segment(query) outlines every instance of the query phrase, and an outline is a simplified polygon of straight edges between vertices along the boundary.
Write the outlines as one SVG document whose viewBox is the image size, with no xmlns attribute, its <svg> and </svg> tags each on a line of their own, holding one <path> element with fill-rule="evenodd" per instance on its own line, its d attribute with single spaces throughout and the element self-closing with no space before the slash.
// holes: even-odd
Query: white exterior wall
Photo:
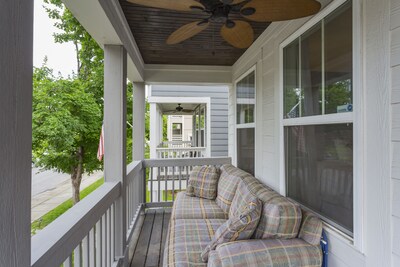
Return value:
<svg viewBox="0 0 400 267">
<path fill-rule="evenodd" d="M 192 140 L 189 138 L 192 137 L 193 133 L 192 134 L 193 128 L 193 116 L 191 115 L 183 115 L 183 141 L 188 141 Z"/>
<path fill-rule="evenodd" d="M 391 31 L 391 85 L 392 89 L 391 96 L 392 122 L 392 175 L 391 173 L 392 181 L 392 225 L 393 229 L 392 242 L 392 251 L 393 255 L 392 262 L 392 267 L 400 266 L 400 129 L 400 61 L 400 0 L 391 0 L 391 23 L 390 27 Z"/>
<path fill-rule="evenodd" d="M 355 132 L 355 138 L 361 138 L 364 151 L 355 151 L 355 160 L 361 160 L 360 170 L 355 170 L 360 174 L 354 184 L 357 189 L 355 193 L 355 204 L 356 220 L 360 220 L 355 230 L 357 237 L 353 240 L 332 229 L 327 229 L 330 244 L 329 267 L 341 266 L 345 267 L 364 266 L 400 266 L 400 172 L 398 166 L 400 166 L 400 132 L 396 126 L 399 122 L 395 115 L 400 113 L 400 94 L 396 101 L 396 96 L 400 91 L 396 86 L 400 84 L 400 51 L 396 54 L 392 52 L 392 71 L 399 73 L 393 76 L 393 96 L 392 101 L 393 123 L 392 139 L 393 157 L 392 180 L 390 176 L 390 80 L 389 58 L 390 36 L 389 22 L 390 0 L 353 0 L 354 17 L 359 18 L 354 25 L 356 38 L 354 42 L 360 46 L 354 56 L 360 60 L 354 62 L 358 96 L 357 104 L 362 112 L 356 114 L 354 119 L 359 128 Z M 287 22 L 273 23 L 233 66 L 233 83 L 245 72 L 256 65 L 257 83 L 256 134 L 256 177 L 283 194 L 285 190 L 283 178 L 283 155 L 281 140 L 280 83 L 280 44 L 310 19 L 306 18 Z M 392 50 L 399 50 L 400 42 L 400 0 L 392 0 Z M 235 141 L 234 126 L 235 122 L 234 89 L 229 93 L 229 155 L 235 157 Z M 393 198 L 391 201 L 391 181 L 393 190 Z"/>
</svg>

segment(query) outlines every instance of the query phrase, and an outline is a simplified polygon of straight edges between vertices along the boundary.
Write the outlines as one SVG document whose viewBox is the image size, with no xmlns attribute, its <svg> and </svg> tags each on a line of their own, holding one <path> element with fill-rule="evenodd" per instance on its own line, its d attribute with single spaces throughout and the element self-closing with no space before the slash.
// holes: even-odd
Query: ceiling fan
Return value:
<svg viewBox="0 0 400 267">
<path fill-rule="evenodd" d="M 180 103 L 179 103 L 177 107 L 173 110 L 166 111 L 166 113 L 192 113 L 193 111 L 194 110 L 185 109 L 182 107 Z"/>
<path fill-rule="evenodd" d="M 318 12 L 322 5 L 316 0 L 197 0 L 126 0 L 132 3 L 150 7 L 186 12 L 197 11 L 207 14 L 207 18 L 184 25 L 171 34 L 165 43 L 171 45 L 180 43 L 198 34 L 207 28 L 212 23 L 223 23 L 220 33 L 225 40 L 231 45 L 237 48 L 247 48 L 254 42 L 254 32 L 252 26 L 247 21 L 241 20 L 232 20 L 229 18 L 231 13 L 236 13 L 249 20 L 260 22 L 267 22 L 288 20 L 312 15 Z"/>
</svg>

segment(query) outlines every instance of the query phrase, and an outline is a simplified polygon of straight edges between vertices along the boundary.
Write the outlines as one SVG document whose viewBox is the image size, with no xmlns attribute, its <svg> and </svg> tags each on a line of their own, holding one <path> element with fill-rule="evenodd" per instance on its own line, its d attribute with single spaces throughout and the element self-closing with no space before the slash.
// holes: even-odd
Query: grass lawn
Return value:
<svg viewBox="0 0 400 267">
<path fill-rule="evenodd" d="M 44 228 L 53 221 L 73 206 L 73 204 L 72 199 L 69 199 L 58 206 L 44 215 L 40 218 L 31 223 L 31 235 L 37 234 L 36 233 L 36 231 Z M 104 183 L 104 179 L 102 178 L 101 178 L 89 186 L 79 192 L 82 200 L 84 198 L 99 187 Z"/>
</svg>

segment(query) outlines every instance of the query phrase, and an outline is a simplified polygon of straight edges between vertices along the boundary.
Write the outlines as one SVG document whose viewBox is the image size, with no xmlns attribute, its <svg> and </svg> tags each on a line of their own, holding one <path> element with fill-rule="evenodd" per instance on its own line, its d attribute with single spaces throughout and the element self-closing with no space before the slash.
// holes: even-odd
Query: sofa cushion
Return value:
<svg viewBox="0 0 400 267">
<path fill-rule="evenodd" d="M 240 181 L 234 197 L 232 203 L 229 213 L 229 218 L 232 218 L 240 216 L 243 211 L 245 211 L 249 203 L 255 203 L 259 200 L 258 199 L 253 193 L 249 191 L 249 189 L 244 181 Z"/>
<path fill-rule="evenodd" d="M 260 222 L 255 232 L 253 237 L 257 239 L 265 239 L 278 238 L 285 239 L 296 238 L 299 232 L 300 224 L 301 226 L 302 213 L 299 205 L 288 199 L 282 196 L 263 184 L 262 187 L 258 186 L 253 186 L 252 190 L 257 189 L 256 195 L 263 203 L 263 208 Z"/>
<path fill-rule="evenodd" d="M 223 209 L 225 213 L 229 213 L 230 207 L 236 191 L 238 184 L 241 180 L 241 176 L 245 175 L 246 173 L 230 164 L 226 164 L 221 167 L 221 174 L 218 183 L 218 192 L 216 200 L 217 204 Z"/>
<path fill-rule="evenodd" d="M 197 166 L 193 168 L 193 169 L 190 175 L 187 187 L 186 193 L 188 196 L 204 198 L 214 200 L 217 196 L 217 189 L 218 181 L 220 174 L 220 169 L 214 166 Z"/>
<path fill-rule="evenodd" d="M 201 256 L 203 261 L 207 263 L 209 252 L 215 249 L 217 245 L 238 240 L 242 240 L 250 238 L 254 232 L 258 224 L 260 218 L 262 205 L 261 201 L 257 199 L 257 201 L 248 203 L 246 209 L 241 212 L 240 216 L 236 216 L 231 218 L 218 228 L 211 242 L 207 246 L 203 252 Z"/>
<path fill-rule="evenodd" d="M 278 239 L 266 239 L 262 240 L 244 240 L 221 244 L 213 251 L 210 254 L 207 267 L 234 267 L 255 266 L 278 267 L 288 266 L 305 267 L 320 267 L 322 263 L 322 253 L 320 247 L 311 245 L 301 239 L 280 240 Z"/>
<path fill-rule="evenodd" d="M 303 216 L 302 223 L 298 237 L 302 239 L 312 245 L 316 245 L 320 244 L 323 226 L 322 222 L 318 217 L 311 213 L 306 211 L 303 211 Z"/>
<path fill-rule="evenodd" d="M 196 219 L 198 220 L 190 219 L 189 220 L 181 219 L 179 220 L 171 220 L 168 230 L 165 246 L 163 266 L 177 266 L 181 267 L 198 266 L 207 266 L 207 264 L 202 262 L 201 255 L 202 252 L 214 236 L 215 232 L 226 220 L 216 219 Z"/>
<path fill-rule="evenodd" d="M 173 206 L 171 219 L 176 219 L 228 219 L 228 214 L 223 211 L 217 204 L 216 202 L 212 200 L 194 197 L 187 196 L 184 192 L 180 192 L 176 195 L 176 199 Z"/>
</svg>

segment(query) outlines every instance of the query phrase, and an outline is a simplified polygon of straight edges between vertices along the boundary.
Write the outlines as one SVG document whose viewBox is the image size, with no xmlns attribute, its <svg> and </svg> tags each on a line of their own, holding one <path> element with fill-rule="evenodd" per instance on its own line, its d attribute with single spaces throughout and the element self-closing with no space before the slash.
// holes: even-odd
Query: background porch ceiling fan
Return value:
<svg viewBox="0 0 400 267">
<path fill-rule="evenodd" d="M 177 107 L 173 110 L 165 111 L 168 113 L 192 113 L 193 111 L 194 110 L 185 109 L 182 107 L 180 103 L 179 103 Z"/>
<path fill-rule="evenodd" d="M 249 20 L 261 22 L 268 22 L 294 19 L 309 16 L 318 12 L 322 6 L 317 0 L 197 0 L 126 0 L 132 3 L 150 7 L 186 12 L 196 11 L 206 14 L 206 18 L 184 25 L 171 34 L 166 41 L 167 44 L 171 45 L 180 43 L 198 34 L 207 28 L 212 23 L 223 23 L 220 33 L 223 38 L 231 45 L 237 48 L 247 48 L 254 42 L 254 32 L 252 26 L 247 21 L 241 20 L 232 20 L 228 18 L 231 13 L 237 13 Z"/>
</svg>

